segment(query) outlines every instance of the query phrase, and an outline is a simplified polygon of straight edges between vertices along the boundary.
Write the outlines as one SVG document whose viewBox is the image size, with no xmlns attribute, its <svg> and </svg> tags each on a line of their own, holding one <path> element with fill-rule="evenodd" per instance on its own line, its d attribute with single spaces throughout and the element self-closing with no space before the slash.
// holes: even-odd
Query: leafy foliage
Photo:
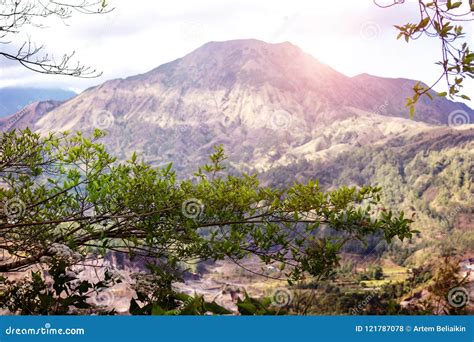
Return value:
<svg viewBox="0 0 474 342">
<path fill-rule="evenodd" d="M 42 137 L 27 130 L 23 132 L 9 132 L 2 135 L 2 160 L 0 168 L 0 180 L 4 185 L 0 190 L 0 200 L 4 208 L 0 226 L 3 240 L 9 242 L 1 246 L 12 258 L 0 266 L 3 271 L 18 269 L 38 262 L 40 258 L 53 254 L 48 246 L 57 243 L 65 245 L 84 256 L 93 252 L 104 253 L 109 250 L 127 250 L 130 254 L 157 258 L 171 267 L 175 262 L 196 259 L 241 259 L 251 254 L 259 256 L 264 263 L 280 263 L 288 266 L 287 277 L 296 279 L 306 272 L 314 276 L 323 276 L 336 261 L 338 251 L 348 241 L 362 238 L 376 232 L 382 232 L 388 241 L 395 237 L 402 239 L 411 237 L 410 220 L 401 215 L 376 211 L 381 189 L 372 187 L 352 188 L 345 187 L 329 192 L 323 192 L 317 182 L 310 181 L 306 184 L 296 184 L 286 189 L 274 189 L 260 186 L 256 175 L 220 176 L 225 158 L 221 147 L 217 147 L 210 164 L 198 170 L 197 181 L 189 180 L 178 182 L 170 165 L 162 169 L 154 169 L 134 156 L 127 163 L 118 163 L 105 150 L 104 146 L 93 142 L 103 134 L 96 130 L 92 141 L 81 134 Z M 341 233 L 341 237 L 323 241 L 313 233 L 323 224 L 331 224 Z M 22 204 L 20 212 L 12 214 L 9 209 L 12 200 Z"/>
<path fill-rule="evenodd" d="M 287 313 L 287 310 L 284 308 L 272 307 L 272 302 L 270 298 L 264 298 L 260 300 L 250 297 L 246 292 L 244 300 L 238 298 L 237 305 L 240 315 L 283 315 Z"/>
<path fill-rule="evenodd" d="M 108 312 L 102 308 L 95 306 L 87 301 L 93 293 L 97 293 L 111 286 L 115 282 L 107 272 L 104 280 L 93 284 L 86 280 L 80 280 L 76 273 L 67 268 L 67 263 L 63 260 L 56 260 L 52 262 L 48 272 L 52 281 L 46 281 L 40 272 L 31 272 L 31 277 L 19 281 L 11 281 L 4 277 L 1 278 L 1 289 L 0 300 L 1 306 L 13 313 L 17 313 L 23 315 L 61 315 L 84 312 L 84 310 L 94 308 L 95 313 L 99 312 L 113 314 L 113 310 Z"/>
<path fill-rule="evenodd" d="M 446 81 L 448 88 L 447 92 L 438 93 L 439 97 L 448 95 L 452 98 L 458 97 L 466 100 L 470 100 L 469 96 L 461 93 L 463 82 L 466 78 L 474 78 L 474 53 L 470 49 L 467 42 L 463 40 L 466 38 L 462 25 L 471 20 L 473 20 L 471 15 L 474 10 L 474 6 L 471 1 L 432 1 L 418 0 L 419 8 L 419 21 L 414 23 L 409 23 L 402 25 L 394 25 L 399 32 L 397 39 L 404 38 L 406 42 L 419 39 L 421 36 L 434 37 L 438 38 L 441 44 L 442 60 L 436 63 L 442 67 L 442 72 L 438 79 L 430 86 L 422 86 L 421 83 L 416 84 L 413 89 L 414 93 L 413 97 L 407 99 L 406 106 L 410 108 L 410 113 L 413 117 L 415 110 L 415 106 L 420 97 L 424 95 L 432 99 L 434 93 L 431 89 L 444 78 Z M 394 5 L 400 3 L 404 2 L 394 2 Z"/>
<path fill-rule="evenodd" d="M 0 216 L 1 248 L 6 256 L 0 265 L 1 272 L 19 270 L 43 262 L 48 263 L 57 259 L 65 260 L 68 267 L 79 263 L 90 255 L 104 255 L 110 250 L 146 258 L 155 286 L 145 293 L 138 292 L 139 299 L 131 305 L 132 312 L 146 314 L 165 313 L 177 310 L 176 303 L 182 301 L 181 313 L 224 312 L 214 303 L 207 303 L 200 297 L 190 299 L 172 291 L 172 281 L 180 281 L 180 262 L 196 260 L 221 260 L 227 258 L 237 261 L 251 255 L 258 256 L 264 264 L 276 264 L 290 283 L 307 275 L 326 278 L 338 263 L 339 253 L 346 243 L 380 233 L 388 243 L 395 237 L 400 239 L 411 238 L 410 219 L 380 208 L 380 188 L 365 186 L 358 189 L 346 187 L 324 192 L 314 180 L 304 184 L 296 183 L 286 188 L 261 187 L 256 175 L 223 176 L 225 157 L 222 147 L 217 147 L 210 164 L 199 168 L 195 179 L 178 181 L 170 165 L 158 170 L 139 160 L 135 154 L 126 163 L 119 163 L 96 141 L 104 135 L 96 130 L 90 139 L 80 134 L 50 134 L 46 138 L 25 129 L 1 134 L 0 189 Z M 68 286 L 71 279 L 61 282 L 58 277 L 56 295 L 77 290 Z M 330 238 L 318 236 L 317 231 L 325 226 L 332 226 L 338 233 Z M 45 291 L 38 275 L 34 275 L 33 297 Z M 70 305 L 82 305 L 84 293 L 85 284 Z M 46 301 L 41 303 L 28 309 L 33 312 L 44 310 Z M 249 303 L 257 307 L 255 313 L 265 312 L 266 304 Z M 64 313 L 66 304 L 57 310 Z"/>
</svg>

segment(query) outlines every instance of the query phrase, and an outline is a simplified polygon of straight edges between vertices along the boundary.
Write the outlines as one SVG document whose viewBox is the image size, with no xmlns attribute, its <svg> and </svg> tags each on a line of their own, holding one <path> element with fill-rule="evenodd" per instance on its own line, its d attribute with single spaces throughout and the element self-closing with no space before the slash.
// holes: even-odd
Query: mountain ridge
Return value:
<svg viewBox="0 0 474 342">
<path fill-rule="evenodd" d="M 44 133 L 57 130 L 77 130 L 88 131 L 95 127 L 105 129 L 109 133 L 104 142 L 112 152 L 126 158 L 136 149 L 146 160 L 157 165 L 171 161 L 186 168 L 206 161 L 213 145 L 224 144 L 233 160 L 245 167 L 266 170 L 274 166 L 290 164 L 299 158 L 324 158 L 356 146 L 383 143 L 398 136 L 410 136 L 448 122 L 450 113 L 466 113 L 468 122 L 474 122 L 474 111 L 463 105 L 440 97 L 428 102 L 421 100 L 414 121 L 408 118 L 405 99 L 415 81 L 382 78 L 365 74 L 349 77 L 318 61 L 291 43 L 270 44 L 253 39 L 207 43 L 187 55 L 153 69 L 147 73 L 109 81 L 88 90 L 31 121 L 34 130 Z M 26 126 L 20 120 L 13 127 Z"/>
</svg>

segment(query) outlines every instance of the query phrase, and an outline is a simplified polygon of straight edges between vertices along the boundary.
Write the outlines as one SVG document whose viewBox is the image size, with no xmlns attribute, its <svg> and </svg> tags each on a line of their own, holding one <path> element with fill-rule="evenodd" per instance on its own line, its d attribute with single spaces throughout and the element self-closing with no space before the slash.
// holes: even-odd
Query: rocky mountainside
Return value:
<svg viewBox="0 0 474 342">
<path fill-rule="evenodd" d="M 141 75 L 109 81 L 97 87 L 89 89 L 74 98 L 27 123 L 40 132 L 55 130 L 89 130 L 96 126 L 109 132 L 105 142 L 110 150 L 125 159 L 134 151 L 141 153 L 146 160 L 157 165 L 174 160 L 175 167 L 190 174 L 197 164 L 205 162 L 214 145 L 223 144 L 237 168 L 265 171 L 277 166 L 288 165 L 302 159 L 315 160 L 330 158 L 354 147 L 384 143 L 399 136 L 404 137 L 416 136 L 420 132 L 432 129 L 433 125 L 446 124 L 451 112 L 466 122 L 474 122 L 474 111 L 464 105 L 439 98 L 419 106 L 414 120 L 410 120 L 404 107 L 405 99 L 415 81 L 399 79 L 388 79 L 365 75 L 348 77 L 323 64 L 290 43 L 269 44 L 256 40 L 237 40 L 224 42 L 211 42 L 183 57 Z M 12 127 L 26 125 L 21 119 Z"/>
</svg>

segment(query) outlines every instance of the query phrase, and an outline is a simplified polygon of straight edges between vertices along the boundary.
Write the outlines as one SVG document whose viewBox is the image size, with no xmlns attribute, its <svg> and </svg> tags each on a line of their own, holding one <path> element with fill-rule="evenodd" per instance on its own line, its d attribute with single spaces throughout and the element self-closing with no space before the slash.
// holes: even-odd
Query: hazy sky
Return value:
<svg viewBox="0 0 474 342">
<path fill-rule="evenodd" d="M 38 44 L 45 44 L 49 51 L 58 55 L 75 50 L 79 60 L 102 71 L 104 76 L 94 79 L 78 79 L 67 77 L 33 74 L 16 65 L 6 64 L 5 60 L 0 59 L 0 87 L 11 86 L 34 86 L 61 87 L 79 91 L 107 80 L 146 72 L 166 62 L 179 58 L 209 41 L 219 41 L 244 38 L 257 38 L 272 43 L 290 41 L 323 62 L 343 73 L 350 76 L 362 73 L 391 77 L 403 77 L 417 79 L 430 83 L 436 79 L 440 70 L 433 63 L 439 59 L 440 52 L 436 39 L 426 39 L 408 43 L 395 39 L 396 31 L 392 25 L 416 20 L 417 6 L 415 0 L 407 0 L 402 4 L 386 9 L 377 8 L 371 0 L 272 0 L 175 0 L 171 1 L 151 0 L 109 0 L 110 6 L 115 8 L 113 12 L 105 15 L 78 15 L 66 23 L 50 20 L 44 29 L 30 29 L 28 33 Z M 471 22 L 467 27 L 470 42 L 474 47 L 474 26 Z M 465 93 L 474 94 L 474 89 L 472 81 Z M 387 3 L 394 0 L 378 0 Z"/>
</svg>

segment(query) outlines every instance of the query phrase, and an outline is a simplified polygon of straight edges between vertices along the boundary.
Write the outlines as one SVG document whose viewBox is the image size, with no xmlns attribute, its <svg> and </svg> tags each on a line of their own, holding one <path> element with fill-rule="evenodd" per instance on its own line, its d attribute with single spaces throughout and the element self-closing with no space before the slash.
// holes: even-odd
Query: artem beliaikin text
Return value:
<svg viewBox="0 0 474 342">
<path fill-rule="evenodd" d="M 465 326 L 457 325 L 438 325 L 436 326 L 414 326 L 413 328 L 413 332 L 455 332 L 453 333 L 460 332 L 466 332 L 466 328 Z"/>
</svg>

